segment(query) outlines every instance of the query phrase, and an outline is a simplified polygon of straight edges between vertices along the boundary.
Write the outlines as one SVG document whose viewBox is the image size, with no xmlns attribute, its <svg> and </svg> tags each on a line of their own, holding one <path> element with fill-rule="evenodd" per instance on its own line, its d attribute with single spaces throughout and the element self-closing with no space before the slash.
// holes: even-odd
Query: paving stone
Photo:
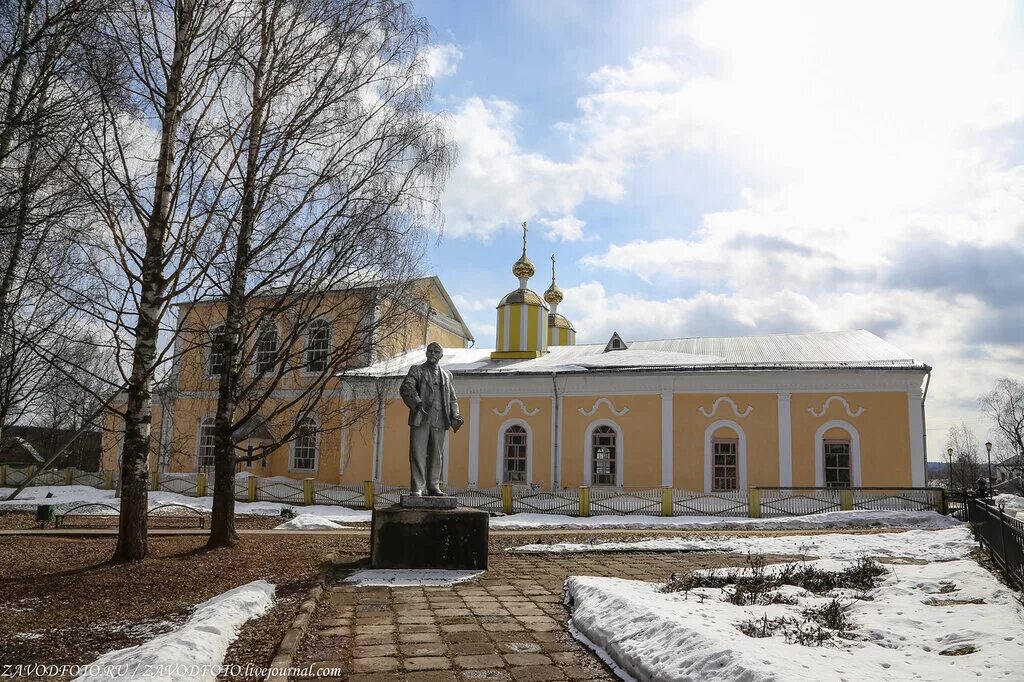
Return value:
<svg viewBox="0 0 1024 682">
<path fill-rule="evenodd" d="M 444 656 L 448 651 L 448 646 L 441 642 L 427 642 L 425 643 L 414 643 L 402 644 L 399 648 L 403 656 L 410 657 L 435 656 Z"/>
<path fill-rule="evenodd" d="M 353 648 L 352 654 L 354 658 L 364 658 L 374 657 L 397 656 L 398 650 L 394 644 L 382 644 L 380 645 L 358 646 Z"/>
<path fill-rule="evenodd" d="M 459 668 L 468 669 L 501 668 L 504 664 L 501 657 L 496 654 L 490 654 L 488 655 L 472 655 L 458 656 L 454 657 L 454 662 Z"/>
<path fill-rule="evenodd" d="M 472 614 L 469 608 L 439 608 L 434 611 L 434 615 L 438 617 L 468 616 Z"/>
<path fill-rule="evenodd" d="M 438 632 L 439 625 L 435 623 L 403 623 L 398 625 L 399 632 L 406 633 Z"/>
<path fill-rule="evenodd" d="M 517 622 L 509 620 L 511 621 L 491 622 L 482 623 L 482 627 L 487 631 L 492 632 L 506 632 L 521 631 L 525 629 L 523 625 Z"/>
<path fill-rule="evenodd" d="M 402 676 L 398 674 L 390 673 L 370 672 L 372 673 L 360 673 L 351 675 L 346 678 L 347 682 L 401 682 Z"/>
<path fill-rule="evenodd" d="M 452 644 L 458 643 L 481 642 L 490 642 L 491 640 L 487 632 L 480 630 L 476 631 L 449 633 L 445 633 L 445 640 Z"/>
<path fill-rule="evenodd" d="M 468 623 L 464 624 L 447 624 L 441 626 L 442 631 L 452 633 L 463 632 L 479 631 L 483 629 L 478 624 L 472 623 Z"/>
<path fill-rule="evenodd" d="M 487 642 L 461 642 L 450 645 L 449 650 L 449 655 L 480 655 L 493 654 L 497 653 L 497 649 L 494 644 Z"/>
<path fill-rule="evenodd" d="M 393 643 L 394 639 L 394 635 L 390 633 L 385 633 L 381 634 L 364 634 L 356 635 L 354 641 L 357 646 L 380 645 Z"/>
<path fill-rule="evenodd" d="M 397 627 L 392 624 L 370 624 L 368 625 L 357 625 L 354 631 L 358 634 L 378 634 L 393 633 Z"/>
<path fill-rule="evenodd" d="M 566 677 L 559 668 L 548 665 L 542 665 L 538 666 L 533 666 L 515 667 L 510 670 L 511 675 L 516 682 L 543 682 L 553 680 L 564 680 Z"/>
<path fill-rule="evenodd" d="M 402 643 L 422 643 L 441 642 L 441 635 L 436 632 L 424 632 L 410 633 L 404 632 L 398 634 L 398 640 Z"/>
<path fill-rule="evenodd" d="M 511 641 L 498 644 L 498 648 L 504 653 L 538 653 L 542 650 L 539 644 L 532 642 Z"/>
<path fill-rule="evenodd" d="M 406 677 L 407 682 L 458 682 L 455 673 L 446 670 L 413 672 Z"/>
<path fill-rule="evenodd" d="M 491 682 L 504 682 L 512 679 L 506 671 L 499 669 L 481 669 L 479 670 L 467 670 L 460 673 L 460 678 L 467 682 L 476 682 L 480 681 Z"/>
<path fill-rule="evenodd" d="M 347 626 L 338 626 L 334 627 L 330 627 L 320 631 L 320 635 L 331 637 L 346 636 L 346 637 L 351 635 L 351 628 Z"/>
<path fill-rule="evenodd" d="M 518 666 L 548 666 L 552 665 L 552 661 L 548 656 L 538 653 L 511 653 L 503 655 L 509 665 Z"/>
<path fill-rule="evenodd" d="M 353 672 L 384 672 L 398 669 L 400 667 L 399 660 L 393 657 L 373 657 L 369 658 L 364 658 L 354 659 L 352 663 Z"/>
<path fill-rule="evenodd" d="M 577 661 L 577 653 L 570 651 L 565 651 L 563 652 L 549 652 L 548 654 L 554 663 L 562 666 L 575 665 Z"/>
<path fill-rule="evenodd" d="M 403 663 L 406 669 L 411 671 L 428 670 L 440 670 L 452 668 L 451 661 L 447 658 L 443 656 L 423 656 L 419 657 L 412 657 L 404 659 Z"/>
</svg>

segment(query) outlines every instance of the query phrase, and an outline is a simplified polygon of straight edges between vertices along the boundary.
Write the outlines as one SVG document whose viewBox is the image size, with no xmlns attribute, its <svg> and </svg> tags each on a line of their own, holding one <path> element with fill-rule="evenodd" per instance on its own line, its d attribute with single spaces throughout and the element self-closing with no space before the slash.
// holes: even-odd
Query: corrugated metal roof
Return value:
<svg viewBox="0 0 1024 682">
<path fill-rule="evenodd" d="M 603 343 L 553 347 L 545 356 L 527 360 L 490 360 L 490 348 L 447 348 L 441 364 L 456 374 L 508 374 L 570 372 L 648 371 L 709 371 L 737 369 L 854 369 L 858 368 L 927 369 L 925 365 L 868 331 L 854 331 L 738 337 L 705 337 L 628 342 L 629 349 L 605 352 Z M 350 376 L 403 376 L 411 365 L 424 362 L 424 350 L 420 348 L 362 369 L 346 372 Z"/>
</svg>

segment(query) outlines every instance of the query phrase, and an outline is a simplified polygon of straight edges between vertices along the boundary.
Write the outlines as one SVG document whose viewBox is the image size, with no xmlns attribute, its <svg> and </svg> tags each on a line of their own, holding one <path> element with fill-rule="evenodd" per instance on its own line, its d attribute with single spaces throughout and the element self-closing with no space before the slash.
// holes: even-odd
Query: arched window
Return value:
<svg viewBox="0 0 1024 682">
<path fill-rule="evenodd" d="M 224 348 L 226 336 L 224 332 L 224 325 L 220 325 L 211 329 L 209 351 L 207 363 L 207 375 L 212 377 L 221 375 L 224 370 Z"/>
<path fill-rule="evenodd" d="M 824 439 L 823 444 L 824 482 L 826 487 L 850 487 L 852 479 L 850 439 Z"/>
<path fill-rule="evenodd" d="M 504 432 L 503 483 L 527 483 L 528 473 L 527 467 L 528 463 L 528 439 L 526 430 L 522 425 L 515 424 L 508 427 Z"/>
<path fill-rule="evenodd" d="M 330 349 L 331 326 L 328 321 L 320 319 L 310 322 L 306 337 L 305 360 L 305 368 L 307 372 L 315 373 L 324 372 L 327 368 Z"/>
<path fill-rule="evenodd" d="M 316 469 L 318 450 L 318 437 L 319 431 L 316 421 L 310 417 L 304 417 L 300 423 L 292 448 L 292 470 L 311 471 Z"/>
<path fill-rule="evenodd" d="M 279 344 L 279 335 L 276 325 L 267 325 L 261 329 L 257 337 L 254 352 L 254 369 L 257 374 L 264 374 L 272 371 L 276 364 Z"/>
<path fill-rule="evenodd" d="M 599 425 L 593 431 L 591 437 L 591 485 L 616 485 L 618 468 L 618 441 L 616 429 L 606 425 Z"/>
<path fill-rule="evenodd" d="M 858 430 L 851 424 L 842 420 L 833 420 L 820 425 L 814 434 L 815 452 L 815 481 L 817 487 L 858 487 L 862 486 L 860 441 Z"/>
<path fill-rule="evenodd" d="M 716 491 L 737 490 L 739 477 L 738 454 L 738 439 L 732 438 L 714 438 L 712 442 L 713 474 L 713 484 L 712 489 Z"/>
<path fill-rule="evenodd" d="M 197 470 L 203 470 L 213 467 L 215 463 L 214 436 L 214 431 L 215 421 L 213 417 L 208 417 L 201 422 L 198 435 L 197 462 Z"/>
</svg>

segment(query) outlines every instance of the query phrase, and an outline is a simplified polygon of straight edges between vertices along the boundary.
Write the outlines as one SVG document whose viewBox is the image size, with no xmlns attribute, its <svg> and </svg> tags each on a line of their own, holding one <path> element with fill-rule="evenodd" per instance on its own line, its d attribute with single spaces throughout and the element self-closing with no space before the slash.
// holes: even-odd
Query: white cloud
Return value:
<svg viewBox="0 0 1024 682">
<path fill-rule="evenodd" d="M 586 224 L 585 222 L 573 216 L 565 216 L 557 219 L 541 218 L 540 222 L 548 228 L 546 235 L 548 239 L 555 240 L 559 240 L 564 242 L 584 240 L 584 233 L 583 229 Z"/>
<path fill-rule="evenodd" d="M 425 52 L 428 75 L 433 78 L 451 76 L 455 74 L 463 57 L 462 51 L 455 44 L 439 44 L 429 46 Z"/>
</svg>

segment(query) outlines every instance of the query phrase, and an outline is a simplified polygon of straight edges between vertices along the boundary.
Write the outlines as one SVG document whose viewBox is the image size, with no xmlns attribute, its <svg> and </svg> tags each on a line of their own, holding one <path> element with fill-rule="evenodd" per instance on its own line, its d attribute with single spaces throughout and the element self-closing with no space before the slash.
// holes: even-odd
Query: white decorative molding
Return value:
<svg viewBox="0 0 1024 682">
<path fill-rule="evenodd" d="M 827 411 L 832 401 L 837 401 L 841 402 L 845 409 L 847 415 L 852 418 L 860 416 L 866 409 L 860 406 L 856 411 L 852 410 L 847 400 L 841 396 L 831 396 L 825 400 L 819 412 L 812 407 L 807 408 L 809 413 L 816 417 L 823 417 Z"/>
<path fill-rule="evenodd" d="M 861 453 L 859 433 L 853 425 L 841 420 L 832 420 L 819 426 L 814 435 L 815 459 L 815 487 L 823 487 L 825 483 L 824 434 L 832 428 L 839 428 L 845 430 L 850 435 L 850 462 L 852 478 L 852 487 L 862 487 Z"/>
<path fill-rule="evenodd" d="M 602 403 L 606 404 L 613 415 L 620 417 L 629 412 L 629 408 L 625 407 L 618 411 L 613 404 L 608 398 L 603 397 L 596 400 L 590 410 L 586 410 L 583 408 L 578 408 L 578 410 L 581 415 L 589 417 L 595 414 L 598 408 Z"/>
<path fill-rule="evenodd" d="M 533 483 L 533 435 L 531 427 L 526 421 L 517 418 L 513 418 L 505 421 L 499 428 L 497 432 L 497 443 L 495 465 L 495 469 L 496 485 L 501 486 L 505 481 L 503 480 L 504 468 L 504 442 L 506 430 L 511 426 L 515 425 L 520 426 L 525 430 L 527 437 L 527 462 L 526 483 Z"/>
<path fill-rule="evenodd" d="M 474 489 L 478 484 L 479 458 L 479 425 L 480 399 L 479 395 L 471 395 L 470 401 L 468 472 L 468 486 Z"/>
<path fill-rule="evenodd" d="M 779 486 L 788 487 L 792 485 L 792 430 L 791 407 L 791 393 L 781 392 L 777 396 L 778 416 L 779 471 Z"/>
<path fill-rule="evenodd" d="M 753 411 L 753 407 L 749 405 L 741 412 L 735 402 L 731 398 L 722 396 L 716 399 L 709 412 L 704 406 L 698 408 L 701 414 L 709 418 L 715 415 L 720 404 L 723 402 L 729 403 L 734 414 L 738 418 L 745 418 Z"/>
<path fill-rule="evenodd" d="M 528 410 L 522 400 L 518 399 L 512 399 L 507 404 L 503 410 L 499 410 L 493 407 L 492 411 L 496 416 L 504 417 L 508 415 L 514 405 L 518 404 L 519 408 L 526 417 L 531 417 L 537 414 L 540 410 L 540 408 L 535 408 L 532 410 Z"/>
<path fill-rule="evenodd" d="M 662 487 L 673 487 L 673 395 L 671 391 L 661 391 L 661 429 L 662 463 Z"/>
<path fill-rule="evenodd" d="M 623 431 L 616 422 L 604 419 L 598 419 L 588 425 L 584 435 L 583 444 L 584 451 L 583 455 L 583 475 L 584 485 L 592 486 L 592 471 L 593 463 L 592 438 L 594 430 L 601 426 L 607 426 L 615 430 L 616 438 L 616 480 L 615 485 L 620 488 L 623 486 L 625 465 L 624 460 L 624 452 L 625 452 Z"/>
</svg>

